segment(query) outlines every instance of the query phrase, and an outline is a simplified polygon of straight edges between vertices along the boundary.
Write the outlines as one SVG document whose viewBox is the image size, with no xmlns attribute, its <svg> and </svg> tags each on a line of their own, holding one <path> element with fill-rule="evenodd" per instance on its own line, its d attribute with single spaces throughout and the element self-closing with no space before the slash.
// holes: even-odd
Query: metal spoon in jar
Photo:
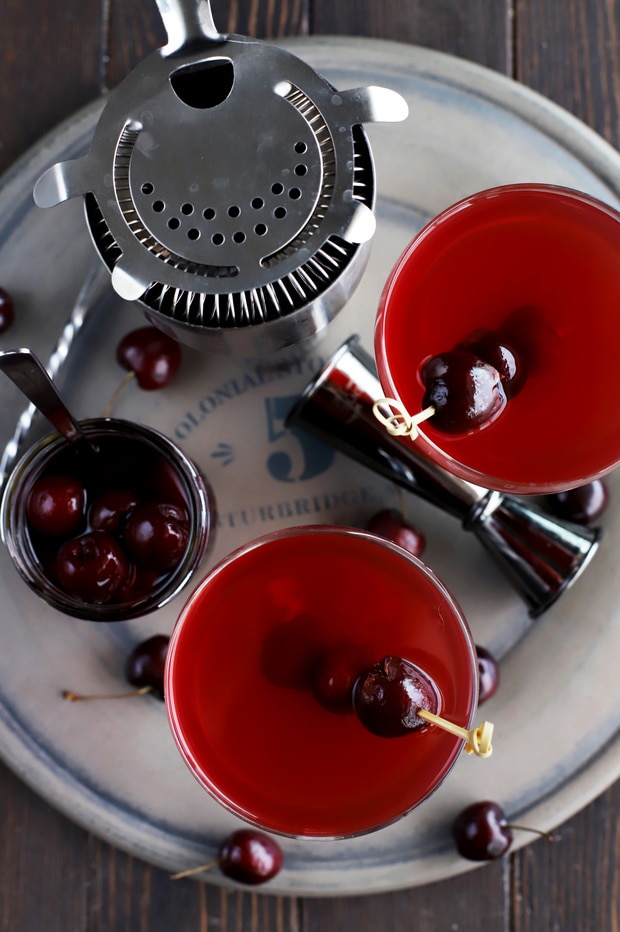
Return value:
<svg viewBox="0 0 620 932">
<path fill-rule="evenodd" d="M 79 442 L 92 449 L 90 441 L 82 430 L 78 422 L 70 412 L 42 363 L 28 347 L 0 352 L 0 368 L 47 419 L 58 432 L 71 442 Z"/>
</svg>

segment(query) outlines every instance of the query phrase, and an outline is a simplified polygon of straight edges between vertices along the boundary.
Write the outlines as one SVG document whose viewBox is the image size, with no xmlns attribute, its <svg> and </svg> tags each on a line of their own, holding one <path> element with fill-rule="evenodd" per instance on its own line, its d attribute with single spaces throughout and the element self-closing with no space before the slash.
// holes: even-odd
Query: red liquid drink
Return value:
<svg viewBox="0 0 620 932">
<path fill-rule="evenodd" d="M 612 412 L 620 394 L 620 214 L 581 192 L 545 185 L 514 185 L 483 191 L 445 210 L 418 234 L 398 261 L 384 289 L 377 319 L 375 348 L 382 389 L 412 416 L 423 409 L 424 386 L 419 373 L 425 360 L 454 348 L 474 331 L 488 328 L 516 350 L 523 369 L 523 385 L 496 419 L 484 427 L 466 434 L 448 435 L 433 428 L 433 417 L 421 424 L 417 444 L 433 460 L 455 475 L 489 488 L 522 493 L 547 492 L 576 486 L 608 472 L 620 462 L 620 421 Z"/>
<path fill-rule="evenodd" d="M 334 649 L 345 648 L 355 675 L 390 653 L 405 657 L 427 671 L 440 692 L 440 715 L 467 728 L 477 703 L 477 660 L 469 629 L 457 605 L 439 581 L 419 560 L 397 547 L 366 532 L 323 526 L 280 531 L 252 543 L 223 560 L 195 591 L 183 611 L 172 636 L 167 659 L 165 695 L 172 730 L 185 761 L 200 783 L 222 804 L 241 817 L 270 831 L 297 836 L 333 837 L 363 833 L 391 822 L 421 802 L 444 779 L 463 747 L 463 741 L 433 726 L 399 738 L 380 738 L 363 728 L 354 713 L 328 710 L 313 695 L 313 677 L 319 662 Z"/>
</svg>

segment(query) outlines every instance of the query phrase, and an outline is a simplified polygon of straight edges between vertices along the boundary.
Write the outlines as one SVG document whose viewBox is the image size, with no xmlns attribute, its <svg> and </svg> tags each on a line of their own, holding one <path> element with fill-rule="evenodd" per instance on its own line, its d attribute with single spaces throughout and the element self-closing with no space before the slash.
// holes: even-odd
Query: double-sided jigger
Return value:
<svg viewBox="0 0 620 932">
<path fill-rule="evenodd" d="M 480 487 L 450 474 L 419 453 L 413 440 L 391 436 L 376 418 L 372 406 L 384 396 L 372 357 L 361 347 L 358 336 L 353 336 L 335 352 L 321 371 L 306 388 L 288 415 L 286 425 L 302 427 L 351 457 L 445 511 L 460 521 L 464 529 L 472 532 L 498 563 L 528 606 L 531 616 L 539 616 L 573 583 L 594 555 L 602 532 L 549 517 L 532 503 Z"/>
<path fill-rule="evenodd" d="M 403 121 L 409 111 L 405 100 L 393 90 L 374 86 L 338 90 L 297 57 L 273 44 L 242 36 L 221 34 L 215 27 L 208 0 L 156 0 L 169 42 L 146 58 L 108 95 L 87 156 L 54 164 L 39 178 L 33 195 L 38 206 L 47 207 L 83 195 L 88 229 L 119 296 L 142 304 L 150 321 L 196 349 L 250 356 L 263 355 L 303 343 L 317 336 L 344 306 L 364 272 L 374 231 L 375 174 L 371 151 L 362 123 Z"/>
</svg>

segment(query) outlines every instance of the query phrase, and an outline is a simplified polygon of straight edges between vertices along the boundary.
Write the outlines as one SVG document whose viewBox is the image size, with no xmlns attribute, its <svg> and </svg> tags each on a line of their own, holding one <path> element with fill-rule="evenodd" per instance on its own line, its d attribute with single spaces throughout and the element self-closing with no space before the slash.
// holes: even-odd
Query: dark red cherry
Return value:
<svg viewBox="0 0 620 932">
<path fill-rule="evenodd" d="M 353 689 L 356 682 L 364 668 L 366 663 L 360 648 L 353 644 L 343 642 L 326 651 L 318 658 L 311 675 L 311 686 L 314 697 L 325 708 L 330 711 L 340 713 L 353 713 Z"/>
<path fill-rule="evenodd" d="M 426 547 L 426 539 L 422 532 L 406 521 L 397 509 L 385 509 L 373 515 L 367 523 L 366 529 L 394 543 L 418 557 L 422 555 Z"/>
<path fill-rule="evenodd" d="M 128 682 L 137 688 L 149 687 L 156 696 L 162 700 L 164 699 L 164 672 L 169 643 L 169 637 L 164 635 L 153 635 L 136 645 L 126 660 L 125 669 L 125 675 Z"/>
<path fill-rule="evenodd" d="M 275 840 L 267 835 L 252 829 L 241 829 L 232 833 L 221 845 L 218 855 L 218 862 L 220 869 L 224 875 L 240 883 L 251 885 L 258 885 L 270 880 L 280 871 L 283 861 L 282 850 Z"/>
<path fill-rule="evenodd" d="M 0 287 L 0 333 L 4 333 L 12 324 L 14 320 L 14 303 L 12 298 L 6 290 Z"/>
<path fill-rule="evenodd" d="M 27 500 L 26 509 L 26 516 L 31 529 L 50 537 L 59 537 L 77 534 L 80 529 L 83 521 L 86 498 L 85 486 L 78 479 L 64 475 L 49 475 L 40 478 L 34 483 Z"/>
<path fill-rule="evenodd" d="M 589 525 L 600 517 L 605 511 L 609 502 L 609 492 L 604 480 L 598 479 L 576 488 L 552 494 L 546 497 L 547 509 L 560 518 L 574 522 L 581 525 Z"/>
<path fill-rule="evenodd" d="M 146 390 L 154 390 L 162 388 L 168 384 L 178 370 L 181 360 L 181 351 L 179 343 L 174 339 L 153 326 L 146 326 L 132 331 L 124 336 L 117 347 L 117 360 L 126 369 L 135 373 L 139 386 Z"/>
<path fill-rule="evenodd" d="M 148 569 L 132 564 L 127 578 L 123 585 L 118 589 L 114 596 L 114 602 L 119 603 L 130 602 L 134 603 L 149 596 L 155 589 L 160 574 L 155 570 Z"/>
<path fill-rule="evenodd" d="M 486 800 L 470 804 L 458 814 L 452 825 L 452 833 L 458 851 L 466 860 L 483 861 L 500 858 L 507 853 L 513 842 L 513 833 L 503 810 L 497 803 Z"/>
<path fill-rule="evenodd" d="M 496 332 L 486 329 L 481 329 L 474 332 L 459 344 L 457 348 L 466 350 L 474 354 L 496 369 L 499 373 L 507 399 L 514 397 L 523 386 L 525 379 L 525 367 L 515 348 L 504 342 Z"/>
<path fill-rule="evenodd" d="M 462 434 L 487 426 L 503 411 L 507 400 L 499 372 L 491 365 L 466 350 L 456 349 L 431 358 L 424 364 L 421 375 L 425 388 L 423 407 L 433 406 L 436 410 L 428 423 L 439 431 L 450 434 Z"/>
<path fill-rule="evenodd" d="M 135 508 L 139 501 L 139 496 L 127 489 L 111 489 L 103 492 L 96 497 L 89 509 L 88 516 L 91 527 L 98 530 L 105 530 L 112 534 L 117 535 L 122 533 L 128 516 Z"/>
<path fill-rule="evenodd" d="M 104 603 L 110 601 L 117 591 L 124 584 L 129 572 L 129 564 L 127 558 L 116 539 L 104 531 L 91 531 L 64 543 L 59 551 L 56 562 L 56 572 L 60 585 L 67 593 L 90 603 Z"/>
<path fill-rule="evenodd" d="M 476 645 L 479 681 L 479 689 L 478 706 L 490 698 L 496 693 L 499 686 L 500 678 L 500 671 L 498 661 L 488 650 L 483 647 Z"/>
<path fill-rule="evenodd" d="M 354 709 L 361 723 L 372 733 L 381 737 L 397 737 L 428 727 L 427 723 L 416 714 L 422 708 L 437 714 L 439 702 L 436 687 L 429 677 L 416 665 L 402 658 L 387 655 L 379 662 L 362 673 L 355 684 L 353 694 Z"/>
<path fill-rule="evenodd" d="M 128 551 L 138 564 L 165 573 L 175 568 L 181 560 L 188 545 L 190 528 L 188 516 L 185 510 L 174 504 L 149 500 L 142 503 L 135 508 L 128 517 L 125 529 L 125 543 Z"/>
</svg>

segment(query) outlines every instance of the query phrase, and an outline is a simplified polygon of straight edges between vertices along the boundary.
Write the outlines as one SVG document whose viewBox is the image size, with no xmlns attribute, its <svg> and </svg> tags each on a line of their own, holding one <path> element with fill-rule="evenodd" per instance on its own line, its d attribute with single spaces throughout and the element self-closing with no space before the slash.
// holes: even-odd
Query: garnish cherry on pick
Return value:
<svg viewBox="0 0 620 932">
<path fill-rule="evenodd" d="M 431 357 L 421 364 L 419 375 L 424 387 L 421 411 L 413 415 L 405 410 L 400 402 L 390 398 L 378 399 L 373 405 L 373 412 L 392 436 L 408 436 L 416 440 L 421 422 L 428 420 L 433 428 L 448 435 L 461 435 L 470 433 L 488 426 L 504 411 L 508 400 L 514 397 L 522 388 L 525 380 L 525 369 L 516 352 L 496 333 L 490 330 L 477 330 L 450 349 Z"/>
<path fill-rule="evenodd" d="M 369 668 L 358 678 L 353 691 L 353 706 L 359 720 L 372 733 L 381 737 L 398 737 L 429 726 L 419 715 L 421 709 L 437 713 L 439 705 L 439 698 L 434 684 L 418 666 L 404 659 L 387 655 L 381 661 Z"/>
<path fill-rule="evenodd" d="M 457 348 L 466 350 L 473 353 L 497 370 L 501 378 L 505 393 L 508 399 L 514 397 L 522 387 L 525 379 L 525 368 L 522 361 L 514 348 L 505 343 L 494 331 L 487 329 L 482 329 L 473 332 L 460 343 Z"/>
<path fill-rule="evenodd" d="M 434 411 L 431 422 L 433 427 L 442 432 L 450 434 L 462 434 L 487 426 L 504 410 L 507 400 L 501 377 L 497 369 L 473 353 L 463 349 L 455 349 L 430 358 L 424 365 L 421 374 L 425 389 L 422 404 L 424 409 L 432 407 Z"/>
<path fill-rule="evenodd" d="M 434 725 L 465 741 L 465 751 L 481 757 L 488 757 L 492 752 L 491 740 L 494 726 L 489 722 L 484 722 L 477 728 L 467 729 L 445 719 L 437 714 L 440 702 L 439 691 L 429 676 L 415 664 L 401 657 L 387 656 L 367 669 L 358 677 L 353 690 L 353 706 L 360 723 L 375 735 L 384 738 L 395 738 L 422 731 L 429 725 Z"/>
</svg>

